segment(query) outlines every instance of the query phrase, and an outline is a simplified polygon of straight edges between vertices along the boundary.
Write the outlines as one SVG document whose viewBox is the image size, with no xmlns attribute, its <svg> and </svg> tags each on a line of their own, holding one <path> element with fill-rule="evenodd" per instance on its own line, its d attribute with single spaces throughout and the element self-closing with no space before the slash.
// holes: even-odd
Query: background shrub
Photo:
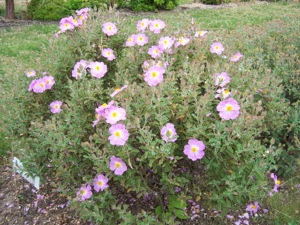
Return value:
<svg viewBox="0 0 300 225">
<path fill-rule="evenodd" d="M 177 0 L 128 0 L 126 1 L 117 1 L 117 3 L 118 7 L 123 8 L 129 8 L 135 11 L 148 11 L 165 10 L 169 10 L 174 9 L 177 5 L 178 7 L 179 1 Z"/>
<path fill-rule="evenodd" d="M 64 1 L 58 0 L 31 0 L 29 4 L 28 5 L 27 12 L 29 17 L 36 20 L 58 20 L 70 14 L 71 14 L 71 10 L 66 5 Z"/>
</svg>

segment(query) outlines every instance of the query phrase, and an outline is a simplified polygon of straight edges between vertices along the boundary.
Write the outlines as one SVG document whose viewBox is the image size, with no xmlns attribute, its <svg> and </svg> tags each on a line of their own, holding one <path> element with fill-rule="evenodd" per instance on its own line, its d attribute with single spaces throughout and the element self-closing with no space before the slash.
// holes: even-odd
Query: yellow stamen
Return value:
<svg viewBox="0 0 300 225">
<path fill-rule="evenodd" d="M 104 183 L 101 181 L 99 181 L 96 183 L 100 186 Z"/>
<path fill-rule="evenodd" d="M 227 89 L 225 89 L 224 91 L 224 95 L 225 93 L 226 95 L 230 93 L 231 92 Z"/>
<path fill-rule="evenodd" d="M 102 68 L 99 66 L 97 66 L 94 68 L 98 71 Z"/>
<path fill-rule="evenodd" d="M 226 108 L 227 111 L 232 111 L 233 109 L 234 108 L 230 105 L 226 106 Z"/>
<path fill-rule="evenodd" d="M 116 137 L 120 137 L 121 135 L 122 134 L 118 131 L 116 131 L 115 134 Z"/>
<path fill-rule="evenodd" d="M 192 147 L 191 149 L 193 153 L 196 153 L 198 149 L 196 148 L 198 147 Z"/>
<path fill-rule="evenodd" d="M 112 117 L 116 118 L 118 115 L 118 113 L 117 112 L 113 112 L 112 115 Z"/>
<path fill-rule="evenodd" d="M 116 168 L 120 168 L 121 167 L 121 163 L 117 162 L 116 161 L 115 166 Z"/>
<path fill-rule="evenodd" d="M 157 72 L 152 72 L 151 75 L 153 78 L 157 77 L 158 73 L 157 75 Z"/>
<path fill-rule="evenodd" d="M 280 185 L 281 183 L 280 179 L 279 181 L 278 179 L 275 183 L 276 185 Z"/>
</svg>

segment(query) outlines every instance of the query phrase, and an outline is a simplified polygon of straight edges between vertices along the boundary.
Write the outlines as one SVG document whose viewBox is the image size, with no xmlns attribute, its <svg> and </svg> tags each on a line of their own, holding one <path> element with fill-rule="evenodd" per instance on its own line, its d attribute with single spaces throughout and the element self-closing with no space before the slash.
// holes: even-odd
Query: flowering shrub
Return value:
<svg viewBox="0 0 300 225">
<path fill-rule="evenodd" d="M 58 177 L 58 188 L 73 200 L 71 205 L 81 211 L 83 217 L 98 223 L 105 221 L 109 224 L 125 223 L 126 217 L 123 213 L 134 214 L 146 223 L 157 218 L 168 224 L 172 223 L 173 218 L 187 219 L 187 200 L 199 196 L 203 204 L 221 209 L 236 204 L 244 204 L 266 195 L 267 173 L 272 168 L 275 154 L 264 155 L 271 146 L 264 145 L 264 133 L 281 127 L 284 120 L 287 104 L 281 100 L 282 88 L 272 74 L 262 68 L 255 70 L 252 62 L 241 49 L 237 49 L 226 35 L 218 38 L 212 33 L 202 31 L 193 23 L 185 24 L 179 29 L 168 27 L 167 23 L 156 18 L 137 21 L 134 29 L 128 28 L 125 21 L 111 14 L 87 12 L 86 19 L 76 26 L 73 20 L 68 20 L 68 30 L 61 26 L 52 43 L 48 53 L 38 71 L 47 71 L 51 76 L 41 78 L 38 72 L 34 79 L 27 75 L 24 82 L 29 89 L 22 103 L 27 118 L 21 122 L 26 125 L 26 149 L 23 153 L 24 164 L 37 170 L 31 172 Z M 268 101 L 259 97 L 259 93 L 269 89 Z M 279 122 L 273 124 L 271 118 Z M 61 24 L 65 24 L 66 20 L 61 20 Z M 123 198 L 129 194 L 130 198 Z"/>
</svg>

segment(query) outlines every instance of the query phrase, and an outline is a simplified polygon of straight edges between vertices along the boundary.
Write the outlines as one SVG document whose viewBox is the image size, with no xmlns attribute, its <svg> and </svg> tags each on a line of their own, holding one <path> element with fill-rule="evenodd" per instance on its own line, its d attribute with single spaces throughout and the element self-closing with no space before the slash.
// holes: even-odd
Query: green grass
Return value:
<svg viewBox="0 0 300 225">
<path fill-rule="evenodd" d="M 283 182 L 282 187 L 283 191 L 276 193 L 271 197 L 267 197 L 265 204 L 271 209 L 268 216 L 269 221 L 273 221 L 273 225 L 280 225 L 284 224 L 291 225 L 295 225 L 300 224 L 300 189 L 296 186 L 300 184 L 300 176 L 297 176 L 287 181 Z M 300 171 L 298 171 L 298 175 L 299 173 Z"/>
<path fill-rule="evenodd" d="M 277 3 L 255 4 L 243 5 L 236 8 L 228 8 L 216 10 L 204 9 L 206 10 L 191 10 L 187 13 L 192 17 L 205 29 L 214 30 L 222 29 L 231 30 L 235 29 L 239 27 L 252 26 L 257 26 L 261 25 L 266 22 L 274 20 L 285 20 L 299 15 L 299 4 L 295 3 L 284 3 L 281 2 Z"/>
</svg>

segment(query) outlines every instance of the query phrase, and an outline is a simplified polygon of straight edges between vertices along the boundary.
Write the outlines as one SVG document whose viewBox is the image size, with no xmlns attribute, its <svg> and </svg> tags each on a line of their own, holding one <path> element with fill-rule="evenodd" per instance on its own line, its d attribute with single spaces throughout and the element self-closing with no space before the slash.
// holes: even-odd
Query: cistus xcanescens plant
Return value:
<svg viewBox="0 0 300 225">
<path fill-rule="evenodd" d="M 253 71 L 251 61 L 246 54 L 238 60 L 229 57 L 244 49 L 236 49 L 229 36 L 216 37 L 214 33 L 206 32 L 195 33 L 199 29 L 195 23 L 182 22 L 180 30 L 170 27 L 163 20 L 146 18 L 137 22 L 137 26 L 131 27 L 113 13 L 95 12 L 91 10 L 80 26 L 59 33 L 52 41 L 43 63 L 34 71 L 47 71 L 53 78 L 52 88 L 46 91 L 47 82 L 37 74 L 36 79 L 27 76 L 25 94 L 23 112 L 29 117 L 21 122 L 26 124 L 26 149 L 22 155 L 24 163 L 27 167 L 37 168 L 34 172 L 44 176 L 54 176 L 59 180 L 58 187 L 66 195 L 73 199 L 71 206 L 80 211 L 82 217 L 98 223 L 105 221 L 109 224 L 119 223 L 125 220 L 121 213 L 133 214 L 145 221 L 169 221 L 188 218 L 186 208 L 187 200 L 199 195 L 204 204 L 220 209 L 241 205 L 265 195 L 266 175 L 273 167 L 273 155 L 263 156 L 268 147 L 261 142 L 263 132 L 282 126 L 280 122 L 268 127 L 270 112 L 275 119 L 284 118 L 286 103 L 280 100 L 282 89 L 276 79 L 267 71 Z M 256 97 L 257 92 L 266 89 L 270 90 L 269 103 Z M 120 200 L 129 193 L 136 201 L 141 203 L 138 210 L 128 199 Z M 143 204 L 143 196 L 151 196 L 152 200 L 151 207 Z M 52 114 L 48 108 L 57 98 L 64 104 L 51 106 Z M 277 110 L 269 110 L 270 101 Z"/>
</svg>

